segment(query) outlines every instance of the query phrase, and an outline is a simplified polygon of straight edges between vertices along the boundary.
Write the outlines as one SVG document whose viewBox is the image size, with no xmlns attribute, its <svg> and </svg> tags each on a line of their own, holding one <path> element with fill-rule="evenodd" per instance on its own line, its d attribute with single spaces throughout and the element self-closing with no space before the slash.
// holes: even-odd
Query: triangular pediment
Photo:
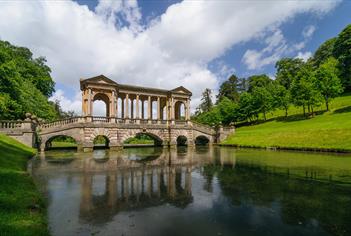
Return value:
<svg viewBox="0 0 351 236">
<path fill-rule="evenodd" d="M 187 94 L 192 94 L 189 90 L 182 86 L 180 86 L 176 88 L 171 90 L 173 92 Z"/>
<path fill-rule="evenodd" d="M 103 75 L 101 75 L 93 77 L 80 81 L 85 83 L 88 82 L 103 84 L 112 84 L 116 85 L 118 84 L 114 81 L 110 79 Z"/>
</svg>

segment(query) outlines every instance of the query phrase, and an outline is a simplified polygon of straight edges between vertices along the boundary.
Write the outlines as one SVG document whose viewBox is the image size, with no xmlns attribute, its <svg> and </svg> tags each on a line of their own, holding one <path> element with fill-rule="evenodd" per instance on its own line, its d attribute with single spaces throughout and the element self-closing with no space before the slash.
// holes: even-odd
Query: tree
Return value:
<svg viewBox="0 0 351 236">
<path fill-rule="evenodd" d="M 272 96 L 270 92 L 266 87 L 255 87 L 252 92 L 253 106 L 254 110 L 256 114 L 261 113 L 263 113 L 264 117 L 264 120 L 266 120 L 266 116 L 267 112 L 271 111 L 272 107 Z"/>
<path fill-rule="evenodd" d="M 312 64 L 313 64 L 315 68 L 317 68 L 329 58 L 333 56 L 334 46 L 337 39 L 338 38 L 333 38 L 324 42 L 316 51 L 312 59 Z"/>
<path fill-rule="evenodd" d="M 236 115 L 238 107 L 237 103 L 233 102 L 233 101 L 226 97 L 224 97 L 218 104 L 217 106 L 219 110 L 222 124 L 229 125 L 231 122 L 236 121 L 237 121 L 237 117 Z"/>
<path fill-rule="evenodd" d="M 45 65 L 45 60 L 41 58 L 34 59 L 29 49 L 21 47 L 14 46 L 7 42 L 0 41 L 0 119 L 19 119 L 24 118 L 26 112 L 29 112 L 39 117 L 47 119 L 53 119 L 57 117 L 53 104 L 48 102 L 48 96 L 50 96 L 54 90 L 54 83 L 50 76 L 50 68 Z"/>
<path fill-rule="evenodd" d="M 208 88 L 206 88 L 202 94 L 201 102 L 197 109 L 196 113 L 199 114 L 205 112 L 209 112 L 210 110 L 213 106 L 212 98 L 212 91 Z"/>
<path fill-rule="evenodd" d="M 317 86 L 321 93 L 324 99 L 327 111 L 329 111 L 329 103 L 332 98 L 334 98 L 344 91 L 343 90 L 341 82 L 339 76 L 338 78 L 338 73 L 339 73 L 337 68 L 338 62 L 335 58 L 330 57 L 322 64 L 320 66 L 317 70 L 316 73 L 316 78 Z"/>
<path fill-rule="evenodd" d="M 238 84 L 238 80 L 239 80 L 235 75 L 231 75 L 228 79 L 222 83 L 219 89 L 219 92 L 217 96 L 217 103 L 221 101 L 224 97 L 226 97 L 233 101 L 237 102 L 239 99 Z"/>
<path fill-rule="evenodd" d="M 316 80 L 313 71 L 310 64 L 305 64 L 300 67 L 298 71 L 296 76 L 292 82 L 290 90 L 291 95 L 293 103 L 297 106 L 302 106 L 304 115 L 306 114 L 306 106 L 308 109 L 308 111 L 313 113 L 313 107 L 318 104 L 321 98 L 321 95 L 316 85 Z"/>
<path fill-rule="evenodd" d="M 245 92 L 241 94 L 239 102 L 239 107 L 238 112 L 239 110 L 239 115 L 243 121 L 245 119 L 251 121 L 254 116 L 258 117 L 258 111 L 255 106 L 252 94 L 248 93 L 249 92 Z"/>
<path fill-rule="evenodd" d="M 254 75 L 249 77 L 248 80 L 248 92 L 252 92 L 255 88 L 262 87 L 267 87 L 270 83 L 271 85 L 272 81 L 267 75 L 263 74 L 261 75 Z"/>
<path fill-rule="evenodd" d="M 272 104 L 274 108 L 283 109 L 285 110 L 285 117 L 289 116 L 288 115 L 288 109 L 291 102 L 291 98 L 289 90 L 288 90 L 283 86 L 278 83 L 274 83 L 274 84 L 271 89 L 271 91 L 273 102 Z"/>
<path fill-rule="evenodd" d="M 275 66 L 277 71 L 276 76 L 276 81 L 280 83 L 282 85 L 287 89 L 289 89 L 292 83 L 292 82 L 297 75 L 298 70 L 299 72 L 300 67 L 304 65 L 304 63 L 302 59 L 296 58 L 284 58 L 276 62 Z"/>
<path fill-rule="evenodd" d="M 351 24 L 350 24 L 339 34 L 335 42 L 334 47 L 333 53 L 334 57 L 338 60 L 341 74 L 341 80 L 344 86 L 347 91 L 351 91 Z"/>
<path fill-rule="evenodd" d="M 221 114 L 217 106 L 213 106 L 210 111 L 205 112 L 198 114 L 195 118 L 196 121 L 200 123 L 205 124 L 212 126 L 215 126 L 220 124 L 222 120 Z"/>
</svg>

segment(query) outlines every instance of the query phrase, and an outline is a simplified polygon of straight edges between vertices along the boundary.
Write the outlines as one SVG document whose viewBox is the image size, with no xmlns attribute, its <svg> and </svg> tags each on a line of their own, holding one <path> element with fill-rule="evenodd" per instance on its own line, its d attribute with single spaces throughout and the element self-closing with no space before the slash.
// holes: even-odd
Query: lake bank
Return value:
<svg viewBox="0 0 351 236">
<path fill-rule="evenodd" d="M 46 208 L 45 203 L 32 178 L 26 170 L 27 168 L 27 162 L 31 157 L 35 155 L 36 151 L 20 143 L 15 140 L 4 135 L 0 134 L 0 187 L 1 191 L 0 196 L 0 231 L 2 235 L 49 235 L 47 225 Z"/>
<path fill-rule="evenodd" d="M 309 119 L 303 119 L 299 117 L 278 118 L 264 123 L 237 128 L 235 134 L 230 135 L 227 139 L 222 142 L 221 145 L 226 146 L 253 148 L 281 149 L 288 150 L 314 151 L 333 152 L 351 152 L 351 112 L 345 111 L 347 112 L 340 112 L 340 109 L 333 111 L 327 112 Z"/>
</svg>

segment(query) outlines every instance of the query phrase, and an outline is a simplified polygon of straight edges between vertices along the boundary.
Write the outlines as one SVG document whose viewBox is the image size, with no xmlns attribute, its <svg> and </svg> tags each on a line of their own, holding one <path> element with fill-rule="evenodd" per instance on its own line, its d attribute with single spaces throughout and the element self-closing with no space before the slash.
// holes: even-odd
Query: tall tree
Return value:
<svg viewBox="0 0 351 236">
<path fill-rule="evenodd" d="M 53 119 L 58 116 L 54 108 L 54 105 L 48 102 L 48 96 L 50 96 L 54 90 L 54 83 L 50 75 L 50 68 L 45 65 L 45 61 L 42 57 L 36 59 L 32 57 L 32 53 L 26 48 L 14 46 L 7 42 L 0 41 L 0 114 L 0 119 L 19 119 L 24 118 L 25 113 L 29 112 L 45 119 Z"/>
<path fill-rule="evenodd" d="M 272 95 L 272 100 L 273 98 L 272 104 L 274 108 L 283 109 L 285 110 L 285 117 L 289 116 L 288 115 L 288 111 L 291 100 L 290 91 L 288 90 L 283 86 L 278 83 L 274 83 L 270 90 Z"/>
<path fill-rule="evenodd" d="M 267 75 L 263 74 L 261 75 L 254 75 L 249 77 L 248 80 L 248 91 L 251 92 L 256 88 L 261 87 L 266 87 L 270 84 L 272 83 L 272 79 L 270 79 Z"/>
<path fill-rule="evenodd" d="M 312 64 L 317 68 L 329 58 L 333 56 L 334 46 L 337 39 L 336 37 L 326 41 L 317 49 L 312 58 Z"/>
<path fill-rule="evenodd" d="M 255 87 L 252 92 L 253 98 L 253 102 L 255 110 L 258 113 L 262 113 L 264 117 L 264 120 L 266 120 L 266 116 L 267 112 L 271 111 L 273 106 L 272 107 L 273 101 L 272 96 L 270 91 L 268 91 L 267 87 Z"/>
<path fill-rule="evenodd" d="M 212 91 L 208 88 L 206 88 L 202 94 L 201 102 L 197 109 L 196 113 L 199 114 L 205 112 L 209 112 L 213 106 L 212 97 Z"/>
<path fill-rule="evenodd" d="M 339 34 L 335 42 L 334 49 L 333 53 L 335 58 L 338 60 L 341 74 L 341 79 L 344 86 L 347 91 L 351 91 L 351 24 L 350 24 Z"/>
<path fill-rule="evenodd" d="M 317 86 L 321 93 L 324 99 L 327 111 L 329 111 L 329 104 L 330 100 L 334 98 L 344 91 L 339 77 L 338 76 L 339 73 L 337 68 L 338 62 L 335 58 L 331 57 L 330 57 L 322 64 L 320 66 L 317 70 L 316 73 L 316 78 Z"/>
<path fill-rule="evenodd" d="M 221 101 L 224 97 L 226 97 L 231 100 L 236 102 L 239 100 L 238 83 L 239 79 L 234 75 L 231 75 L 228 79 L 222 83 L 219 89 L 219 92 L 217 96 L 217 103 Z"/>
<path fill-rule="evenodd" d="M 275 66 L 277 71 L 276 76 L 276 81 L 277 81 L 287 89 L 289 89 L 292 83 L 292 82 L 297 75 L 298 70 L 299 72 L 300 67 L 304 65 L 304 63 L 302 59 L 296 58 L 284 58 L 276 62 Z"/>
<path fill-rule="evenodd" d="M 292 82 L 290 90 L 293 103 L 298 106 L 302 106 L 304 115 L 306 114 L 306 106 L 308 109 L 308 111 L 313 113 L 313 107 L 318 104 L 321 98 L 320 92 L 316 86 L 316 80 L 313 71 L 310 64 L 304 64 L 298 71 L 296 76 Z"/>
</svg>

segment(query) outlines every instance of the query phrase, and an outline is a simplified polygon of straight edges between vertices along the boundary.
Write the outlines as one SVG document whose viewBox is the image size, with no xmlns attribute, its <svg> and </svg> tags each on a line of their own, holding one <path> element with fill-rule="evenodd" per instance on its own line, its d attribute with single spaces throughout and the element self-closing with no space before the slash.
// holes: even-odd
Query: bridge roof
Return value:
<svg viewBox="0 0 351 236">
<path fill-rule="evenodd" d="M 98 75 L 100 76 L 95 76 L 90 78 L 84 79 L 80 79 L 80 86 L 82 91 L 86 85 L 91 84 L 100 85 L 105 84 L 109 86 L 117 87 L 119 89 L 123 89 L 135 91 L 148 92 L 153 92 L 167 94 L 171 93 L 184 94 L 190 96 L 192 95 L 191 91 L 182 86 L 180 86 L 174 89 L 170 90 L 155 88 L 140 86 L 130 85 L 124 84 L 120 84 L 114 81 L 103 75 Z"/>
</svg>

